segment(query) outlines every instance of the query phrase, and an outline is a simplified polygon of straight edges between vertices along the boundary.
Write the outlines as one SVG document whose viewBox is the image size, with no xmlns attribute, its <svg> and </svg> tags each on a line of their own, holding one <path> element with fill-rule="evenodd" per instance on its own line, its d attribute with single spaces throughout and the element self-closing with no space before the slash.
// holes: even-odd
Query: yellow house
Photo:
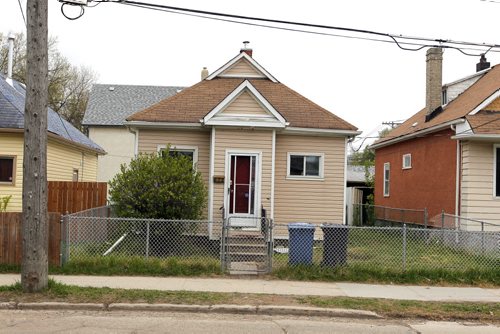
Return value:
<svg viewBox="0 0 500 334">
<path fill-rule="evenodd" d="M 200 82 L 127 118 L 126 125 L 136 134 L 135 153 L 158 152 L 170 144 L 172 149 L 190 157 L 206 181 L 209 194 L 206 216 L 211 221 L 232 218 L 231 225 L 248 229 L 259 228 L 259 218 L 264 215 L 279 224 L 301 221 L 318 224 L 328 222 L 341 224 L 345 222 L 345 189 L 346 149 L 348 139 L 358 134 L 357 128 L 282 84 L 253 58 L 251 49 L 243 48 L 238 55 L 209 76 L 204 69 Z"/>
<path fill-rule="evenodd" d="M 23 148 L 25 86 L 11 79 L 7 80 L 0 74 L 0 199 L 12 195 L 7 207 L 7 211 L 17 212 L 22 211 Z M 97 145 L 51 109 L 48 109 L 48 136 L 47 159 L 47 181 L 97 181 L 97 156 L 105 153 L 102 148 Z"/>
</svg>

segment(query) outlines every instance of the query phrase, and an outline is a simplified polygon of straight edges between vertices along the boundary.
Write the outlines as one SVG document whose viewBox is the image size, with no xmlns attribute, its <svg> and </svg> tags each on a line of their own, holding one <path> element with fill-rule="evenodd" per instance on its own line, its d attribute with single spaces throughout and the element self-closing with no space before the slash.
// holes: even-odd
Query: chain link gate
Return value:
<svg viewBox="0 0 500 334">
<path fill-rule="evenodd" d="M 240 217 L 230 217 L 225 219 L 224 218 L 221 236 L 221 261 L 222 271 L 232 274 L 256 274 L 269 273 L 272 271 L 273 248 L 273 220 L 265 217 L 255 218 L 258 229 L 248 229 L 236 226 L 231 222 Z"/>
</svg>

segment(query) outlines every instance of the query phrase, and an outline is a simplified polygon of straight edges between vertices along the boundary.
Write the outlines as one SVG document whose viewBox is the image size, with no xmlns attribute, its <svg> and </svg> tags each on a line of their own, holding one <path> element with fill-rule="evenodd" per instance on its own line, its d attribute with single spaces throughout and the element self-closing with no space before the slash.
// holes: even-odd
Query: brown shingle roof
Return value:
<svg viewBox="0 0 500 334">
<path fill-rule="evenodd" d="M 167 122 L 178 122 L 197 123 L 213 109 L 245 80 L 244 78 L 217 78 L 210 80 L 204 80 L 184 90 L 179 93 L 127 118 L 128 121 Z M 266 79 L 250 79 L 249 81 L 259 92 L 286 120 L 293 127 L 347 130 L 357 130 L 357 128 L 284 85 L 280 83 L 276 83 Z"/>
<path fill-rule="evenodd" d="M 500 112 L 496 111 L 491 112 L 489 111 L 482 111 L 474 115 L 470 115 L 466 117 L 466 118 L 469 123 L 475 134 L 500 134 Z"/>
<path fill-rule="evenodd" d="M 426 110 L 425 108 L 412 116 L 402 124 L 393 130 L 385 137 L 377 141 L 376 144 L 379 144 L 389 140 L 411 134 L 442 124 L 464 117 L 478 106 L 500 88 L 500 64 L 493 67 L 476 82 L 456 98 L 443 108 L 442 112 L 429 121 L 425 123 Z M 416 123 L 416 126 L 411 126 Z M 479 117 L 476 119 L 479 121 Z"/>
</svg>

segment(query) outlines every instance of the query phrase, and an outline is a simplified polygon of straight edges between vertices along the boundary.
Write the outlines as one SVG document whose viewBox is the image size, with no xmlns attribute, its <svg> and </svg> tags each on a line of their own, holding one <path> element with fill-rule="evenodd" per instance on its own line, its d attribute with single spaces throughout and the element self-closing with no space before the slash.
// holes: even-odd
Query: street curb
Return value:
<svg viewBox="0 0 500 334">
<path fill-rule="evenodd" d="M 91 311 L 140 311 L 163 312 L 213 313 L 226 314 L 270 315 L 318 316 L 319 317 L 337 317 L 357 319 L 380 319 L 384 318 L 374 312 L 361 310 L 329 308 L 306 307 L 294 306 L 262 305 L 260 306 L 224 304 L 208 305 L 168 304 L 126 303 L 114 303 L 109 305 L 96 303 L 77 303 L 55 302 L 23 303 L 4 302 L 0 304 L 0 310 L 76 310 L 80 311 L 84 310 Z"/>
</svg>

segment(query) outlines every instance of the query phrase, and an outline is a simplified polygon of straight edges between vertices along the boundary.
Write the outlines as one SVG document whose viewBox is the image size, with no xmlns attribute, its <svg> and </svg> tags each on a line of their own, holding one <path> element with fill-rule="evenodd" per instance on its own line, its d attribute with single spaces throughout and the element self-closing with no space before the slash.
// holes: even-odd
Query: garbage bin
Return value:
<svg viewBox="0 0 500 334">
<path fill-rule="evenodd" d="M 336 266 L 345 265 L 347 261 L 347 255 L 348 235 L 349 229 L 347 226 L 338 224 L 323 224 L 320 226 L 323 232 L 323 258 L 322 265 L 335 267 Z"/>
<path fill-rule="evenodd" d="M 307 223 L 292 223 L 288 224 L 289 240 L 289 265 L 308 264 L 312 264 L 313 246 L 315 227 L 314 225 Z"/>
</svg>

